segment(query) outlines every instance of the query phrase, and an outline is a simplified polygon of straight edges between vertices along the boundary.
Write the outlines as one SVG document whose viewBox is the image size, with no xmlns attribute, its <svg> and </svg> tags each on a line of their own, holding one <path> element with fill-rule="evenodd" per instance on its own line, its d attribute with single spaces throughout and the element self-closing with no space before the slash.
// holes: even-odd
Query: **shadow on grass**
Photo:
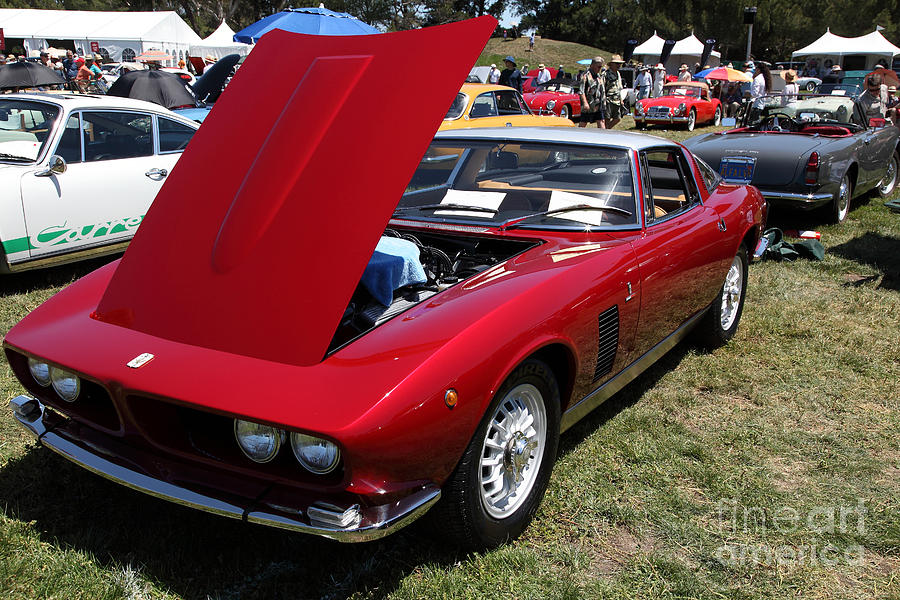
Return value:
<svg viewBox="0 0 900 600">
<path fill-rule="evenodd" d="M 849 260 L 878 269 L 882 274 L 880 288 L 900 291 L 900 239 L 872 232 L 867 232 L 846 242 L 829 248 L 828 252 Z"/>
<path fill-rule="evenodd" d="M 78 279 L 120 257 L 121 253 L 111 256 L 103 257 L 60 266 L 17 273 L 0 275 L 0 298 L 29 292 L 37 289 L 62 286 L 70 283 Z"/>
</svg>

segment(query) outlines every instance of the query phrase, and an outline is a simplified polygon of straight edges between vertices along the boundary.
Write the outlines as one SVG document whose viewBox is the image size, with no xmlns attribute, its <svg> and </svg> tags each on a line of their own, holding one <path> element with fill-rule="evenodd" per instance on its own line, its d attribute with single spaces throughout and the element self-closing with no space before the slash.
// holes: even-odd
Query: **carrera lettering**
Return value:
<svg viewBox="0 0 900 600">
<path fill-rule="evenodd" d="M 84 241 L 134 230 L 139 226 L 143 219 L 144 215 L 130 217 L 76 227 L 67 227 L 66 224 L 49 227 L 30 237 L 29 240 L 33 248 L 37 249 L 69 243 Z"/>
</svg>

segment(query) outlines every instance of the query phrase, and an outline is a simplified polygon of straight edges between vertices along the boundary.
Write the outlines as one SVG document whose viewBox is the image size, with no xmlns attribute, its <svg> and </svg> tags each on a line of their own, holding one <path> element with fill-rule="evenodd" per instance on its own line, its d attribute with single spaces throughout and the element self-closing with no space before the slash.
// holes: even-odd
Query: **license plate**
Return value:
<svg viewBox="0 0 900 600">
<path fill-rule="evenodd" d="M 720 165 L 719 172 L 727 182 L 732 183 L 748 184 L 752 181 L 756 159 L 749 157 L 726 157 L 721 160 Z"/>
</svg>

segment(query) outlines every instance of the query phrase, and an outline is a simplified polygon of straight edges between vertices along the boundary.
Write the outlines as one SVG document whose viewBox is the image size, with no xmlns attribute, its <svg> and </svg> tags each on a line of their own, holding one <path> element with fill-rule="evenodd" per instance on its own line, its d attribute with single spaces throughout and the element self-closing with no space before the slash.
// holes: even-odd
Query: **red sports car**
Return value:
<svg viewBox="0 0 900 600">
<path fill-rule="evenodd" d="M 581 115 L 581 102 L 576 81 L 569 79 L 553 79 L 540 86 L 533 92 L 523 94 L 525 100 L 532 112 L 539 114 L 554 114 L 561 117 L 575 119 Z"/>
<path fill-rule="evenodd" d="M 277 30 L 267 35 L 248 58 L 170 175 L 124 257 L 74 283 L 25 317 L 4 339 L 6 357 L 26 392 L 10 401 L 17 420 L 46 447 L 96 473 L 151 495 L 228 517 L 349 541 L 372 539 L 391 532 L 431 510 L 448 537 L 469 548 L 494 546 L 518 535 L 536 512 L 553 468 L 560 434 L 644 370 L 692 330 L 710 346 L 726 342 L 738 327 L 746 291 L 748 259 L 764 221 L 764 201 L 755 188 L 731 185 L 676 143 L 635 133 L 566 128 L 493 128 L 434 132 L 497 21 L 485 17 L 452 25 L 372 36 L 304 36 Z M 452 72 L 424 88 L 412 80 L 381 86 L 393 73 L 412 71 L 425 51 Z M 382 115 L 415 93 L 420 107 L 398 128 Z M 284 110 L 260 113 L 253 129 L 232 127 L 249 104 L 264 103 Z M 279 55 L 300 57 L 286 78 Z M 218 160 L 215 177 L 196 178 Z"/>
<path fill-rule="evenodd" d="M 692 131 L 696 124 L 709 123 L 716 126 L 720 124 L 723 112 L 720 101 L 716 98 L 710 98 L 708 84 L 700 82 L 676 82 L 664 84 L 663 95 L 659 97 L 643 99 L 636 103 L 633 113 L 636 125 L 643 126 L 654 124 L 684 124 L 688 131 Z"/>
</svg>

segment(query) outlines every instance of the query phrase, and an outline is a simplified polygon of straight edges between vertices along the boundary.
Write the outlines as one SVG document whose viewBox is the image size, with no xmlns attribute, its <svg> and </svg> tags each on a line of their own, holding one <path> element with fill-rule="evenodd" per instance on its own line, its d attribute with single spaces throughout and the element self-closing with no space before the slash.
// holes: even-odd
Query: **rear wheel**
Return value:
<svg viewBox="0 0 900 600">
<path fill-rule="evenodd" d="M 687 131 L 693 131 L 695 127 L 696 123 L 696 110 L 692 108 L 689 113 L 688 117 L 687 126 L 686 124 Z"/>
<path fill-rule="evenodd" d="M 513 371 L 498 391 L 455 470 L 443 488 L 441 500 L 434 512 L 435 524 L 453 541 L 464 548 L 477 549 L 494 547 L 518 536 L 531 521 L 544 494 L 556 456 L 559 434 L 560 409 L 558 382 L 549 367 L 541 361 L 528 358 Z"/>
<path fill-rule="evenodd" d="M 700 344 L 706 348 L 711 349 L 721 346 L 732 338 L 737 329 L 743 309 L 748 276 L 748 252 L 743 243 L 734 258 L 721 289 L 709 310 L 698 325 L 695 333 Z"/>
<path fill-rule="evenodd" d="M 814 81 L 810 81 L 806 83 L 805 87 L 806 91 L 812 92 L 814 91 L 816 87 L 816 83 Z"/>
<path fill-rule="evenodd" d="M 887 169 L 883 178 L 876 189 L 880 197 L 886 197 L 892 194 L 896 187 L 898 175 L 898 165 L 900 165 L 900 158 L 898 158 L 898 153 L 895 151 L 890 158 Z"/>
<path fill-rule="evenodd" d="M 570 109 L 568 105 L 563 105 L 561 108 L 559 116 L 563 118 L 570 118 Z"/>
<path fill-rule="evenodd" d="M 713 125 L 716 126 L 720 126 L 722 117 L 721 107 L 717 107 L 714 116 Z"/>
<path fill-rule="evenodd" d="M 834 223 L 839 223 L 844 221 L 849 213 L 852 193 L 852 186 L 848 176 L 844 175 L 841 181 L 839 188 L 834 197 L 831 206 L 830 220 Z"/>
</svg>

